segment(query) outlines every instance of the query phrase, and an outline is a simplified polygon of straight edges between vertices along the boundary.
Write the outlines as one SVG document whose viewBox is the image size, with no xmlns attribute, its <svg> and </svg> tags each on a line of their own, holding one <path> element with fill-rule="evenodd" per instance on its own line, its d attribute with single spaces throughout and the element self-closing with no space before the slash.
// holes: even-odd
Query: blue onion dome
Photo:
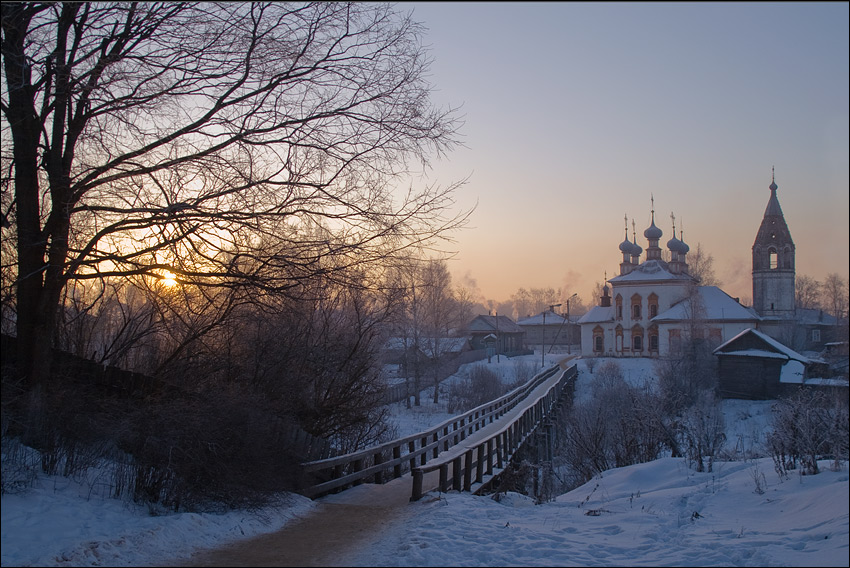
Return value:
<svg viewBox="0 0 850 568">
<path fill-rule="evenodd" d="M 676 238 L 675 233 L 675 228 L 673 232 L 673 236 L 667 243 L 667 248 L 671 251 L 679 253 L 685 252 L 682 247 L 688 247 L 680 239 Z"/>
<path fill-rule="evenodd" d="M 630 255 L 634 254 L 634 248 L 632 242 L 626 238 L 619 246 L 619 250 L 623 253 L 629 254 Z"/>
<path fill-rule="evenodd" d="M 651 226 L 644 231 L 644 235 L 646 239 L 653 240 L 657 240 L 661 238 L 663 234 L 662 230 L 655 225 L 654 220 L 654 214 L 651 225 Z"/>
<path fill-rule="evenodd" d="M 633 250 L 632 254 L 638 257 L 641 253 L 642 255 L 643 250 L 641 246 L 637 244 L 636 240 L 633 240 L 632 244 Z"/>
</svg>

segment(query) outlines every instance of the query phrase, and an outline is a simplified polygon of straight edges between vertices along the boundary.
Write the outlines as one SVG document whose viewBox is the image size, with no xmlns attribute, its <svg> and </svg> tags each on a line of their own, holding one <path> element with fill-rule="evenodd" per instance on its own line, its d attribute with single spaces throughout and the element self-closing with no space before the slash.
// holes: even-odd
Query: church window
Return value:
<svg viewBox="0 0 850 568">
<path fill-rule="evenodd" d="M 778 268 L 778 253 L 773 249 L 769 249 L 769 269 L 773 270 Z"/>
<path fill-rule="evenodd" d="M 636 351 L 642 351 L 643 347 L 642 346 L 642 336 L 640 335 L 636 335 L 632 337 L 633 350 Z"/>
<path fill-rule="evenodd" d="M 651 293 L 647 299 L 649 310 L 649 319 L 656 317 L 658 314 L 658 297 L 655 293 Z"/>
<path fill-rule="evenodd" d="M 622 297 L 618 294 L 616 298 L 615 297 L 617 319 L 620 320 L 623 318 L 623 314 Z"/>
<path fill-rule="evenodd" d="M 674 351 L 678 350 L 681 346 L 681 334 L 679 329 L 669 329 L 669 343 L 670 349 Z"/>
<path fill-rule="evenodd" d="M 632 319 L 636 320 L 641 319 L 641 305 L 642 299 L 640 295 L 634 294 L 631 298 L 631 307 Z"/>
<path fill-rule="evenodd" d="M 635 325 L 631 330 L 631 335 L 632 351 L 638 352 L 643 350 L 643 327 Z"/>
<path fill-rule="evenodd" d="M 603 350 L 604 343 L 603 338 L 601 335 L 594 337 L 594 352 L 601 353 Z"/>
<path fill-rule="evenodd" d="M 659 333 L 657 325 L 651 325 L 648 330 L 648 337 L 649 351 L 651 352 L 658 353 L 659 349 Z"/>
<path fill-rule="evenodd" d="M 720 328 L 709 328 L 709 341 L 712 346 L 718 346 L 722 341 L 722 332 Z"/>
</svg>

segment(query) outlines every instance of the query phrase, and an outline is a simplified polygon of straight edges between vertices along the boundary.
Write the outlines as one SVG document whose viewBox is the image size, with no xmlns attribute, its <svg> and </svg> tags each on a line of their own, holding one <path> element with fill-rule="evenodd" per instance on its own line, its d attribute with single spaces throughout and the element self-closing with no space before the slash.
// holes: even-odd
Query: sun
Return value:
<svg viewBox="0 0 850 568">
<path fill-rule="evenodd" d="M 162 276 L 161 283 L 165 286 L 170 288 L 177 285 L 176 275 L 168 271 L 164 271 Z"/>
</svg>

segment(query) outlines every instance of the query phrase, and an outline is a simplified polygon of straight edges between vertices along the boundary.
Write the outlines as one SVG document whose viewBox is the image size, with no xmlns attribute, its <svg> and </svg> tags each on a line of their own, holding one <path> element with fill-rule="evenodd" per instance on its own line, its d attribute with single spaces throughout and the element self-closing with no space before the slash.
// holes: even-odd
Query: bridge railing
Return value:
<svg viewBox="0 0 850 568">
<path fill-rule="evenodd" d="M 302 474 L 301 493 L 311 498 L 316 498 L 366 482 L 381 484 L 401 476 L 438 458 L 441 452 L 445 452 L 465 441 L 468 437 L 513 409 L 540 385 L 562 370 L 556 365 L 541 372 L 525 384 L 498 398 L 452 418 L 428 430 L 359 451 L 326 459 L 303 463 L 301 468 Z"/>
<path fill-rule="evenodd" d="M 460 445 L 453 450 L 428 463 L 412 469 L 413 485 L 411 501 L 419 500 L 426 491 L 436 488 L 443 492 L 451 490 L 472 492 L 476 484 L 479 488 L 485 484 L 486 476 L 492 479 L 496 469 L 502 470 L 516 452 L 541 425 L 550 426 L 547 422 L 555 410 L 567 388 L 574 388 L 577 375 L 577 367 L 573 365 L 564 371 L 557 383 L 528 404 L 524 411 L 488 433 L 486 437 L 480 437 L 473 442 Z M 425 474 L 439 470 L 439 480 L 436 487 L 424 487 Z"/>
</svg>

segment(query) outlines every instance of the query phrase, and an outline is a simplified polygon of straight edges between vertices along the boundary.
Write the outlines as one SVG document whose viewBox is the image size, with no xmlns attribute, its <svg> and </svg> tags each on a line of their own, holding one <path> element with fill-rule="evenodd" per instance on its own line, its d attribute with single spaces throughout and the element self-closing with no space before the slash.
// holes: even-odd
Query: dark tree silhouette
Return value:
<svg viewBox="0 0 850 568">
<path fill-rule="evenodd" d="M 348 266 L 367 267 L 412 247 L 433 245 L 469 216 L 452 210 L 453 185 L 394 193 L 399 178 L 453 147 L 458 123 L 454 110 L 433 107 L 425 75 L 430 64 L 421 41 L 421 27 L 390 6 L 370 3 L 12 3 L 2 3 L 2 123 L 3 231 L 16 239 L 15 260 L 4 259 L 4 275 L 12 273 L 19 368 L 32 384 L 40 384 L 49 372 L 49 351 L 67 282 L 133 275 L 163 279 L 169 271 L 182 284 L 203 288 L 251 285 L 286 292 L 313 275 L 349 275 Z"/>
</svg>

